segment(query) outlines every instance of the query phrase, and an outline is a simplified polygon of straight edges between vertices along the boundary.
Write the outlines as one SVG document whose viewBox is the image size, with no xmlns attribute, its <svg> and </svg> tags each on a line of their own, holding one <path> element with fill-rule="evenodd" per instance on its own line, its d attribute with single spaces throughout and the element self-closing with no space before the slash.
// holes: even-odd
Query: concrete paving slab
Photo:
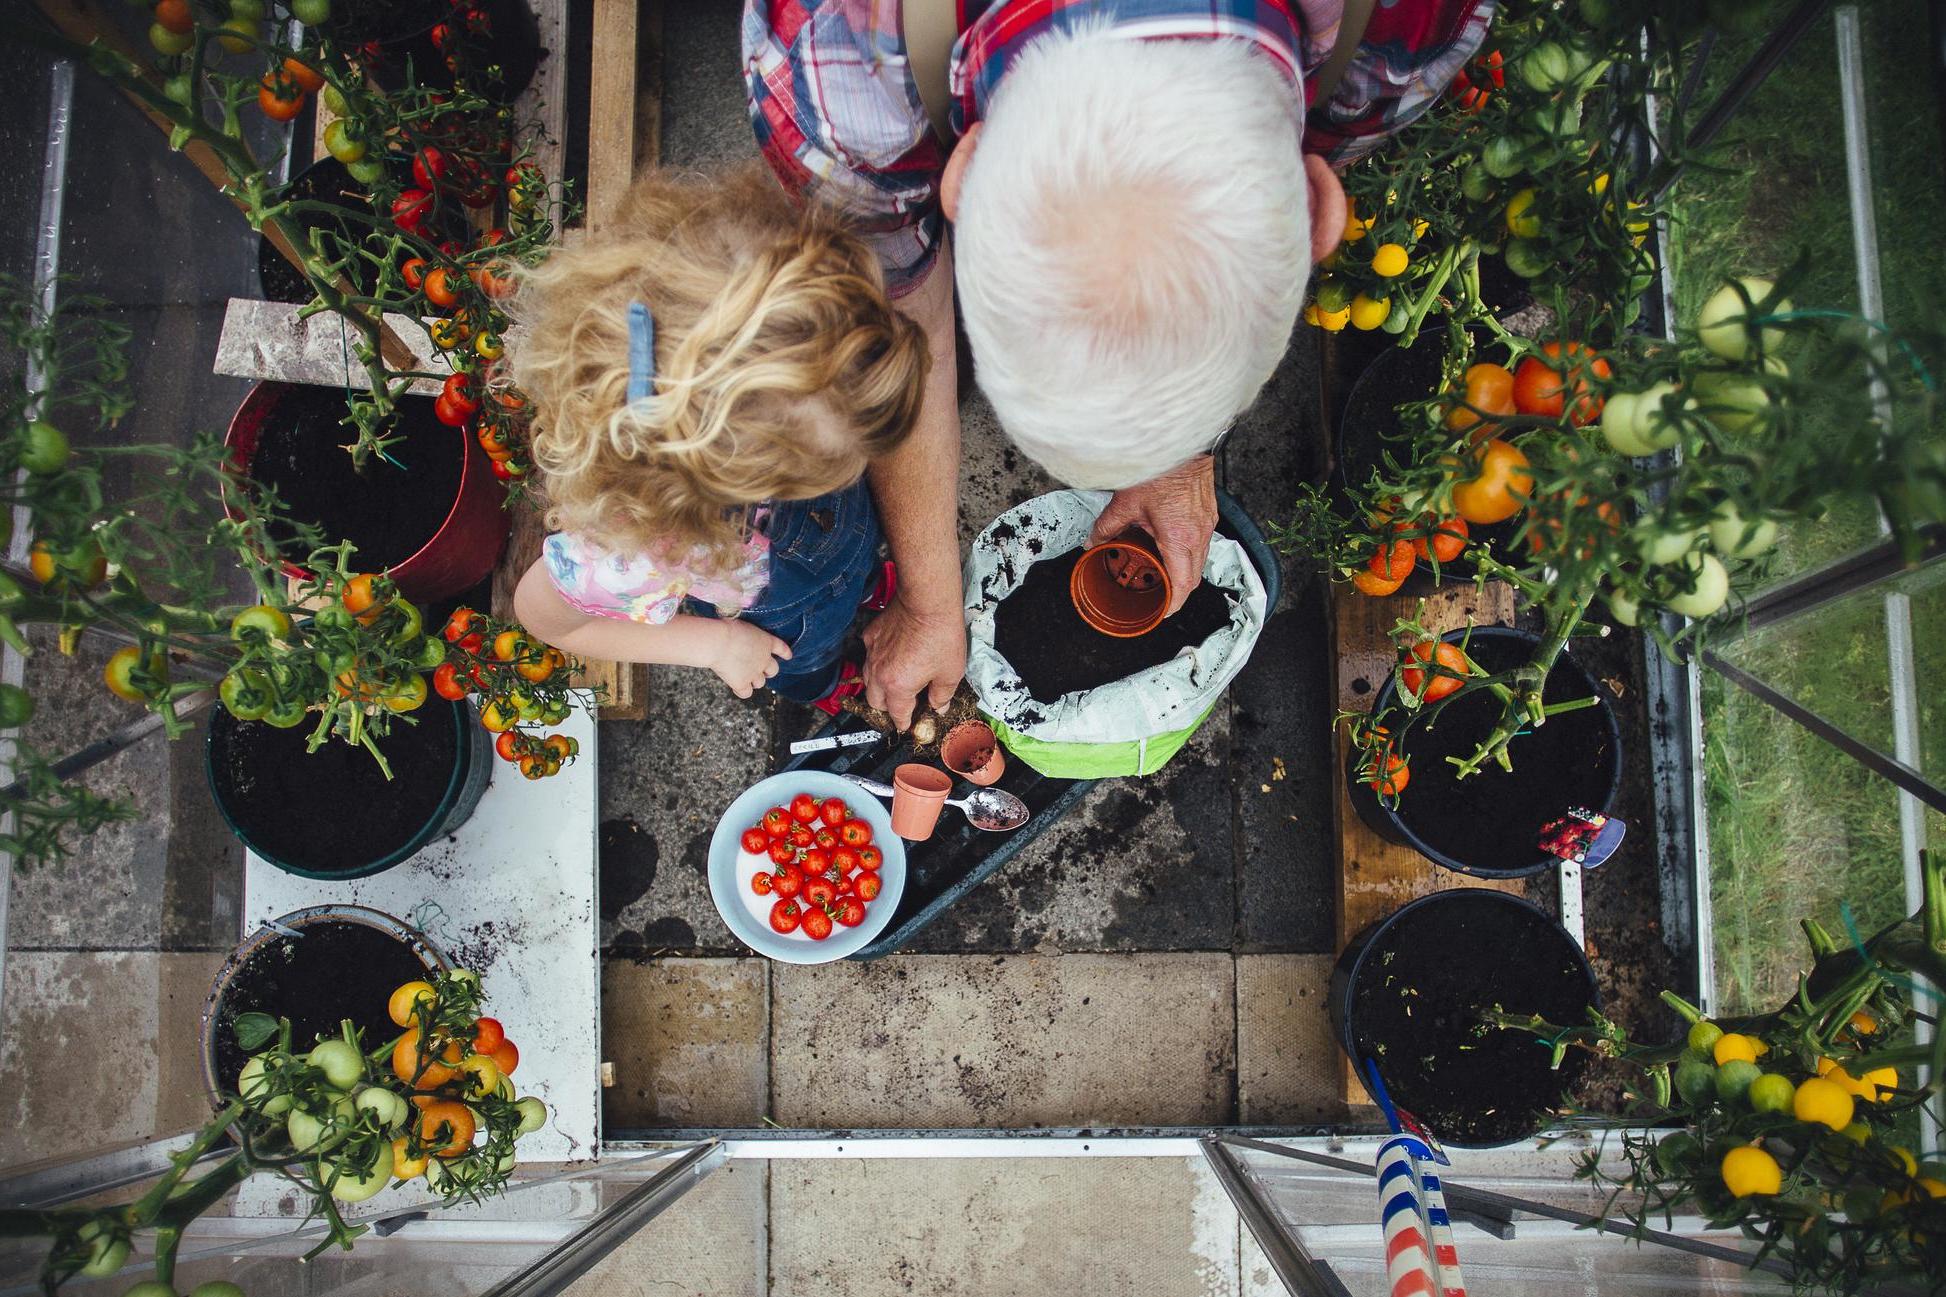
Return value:
<svg viewBox="0 0 1946 1297">
<path fill-rule="evenodd" d="M 772 965 L 772 1116 L 785 1128 L 871 1128 L 1209 1125 L 1232 1120 L 1235 1054 L 1232 958 L 1226 954 L 1131 954 L 1020 957 L 895 956 L 863 965 L 845 961 L 816 967 Z"/>
<path fill-rule="evenodd" d="M 616 1085 L 604 1090 L 604 1129 L 610 1139 L 629 1127 L 757 1127 L 767 1113 L 769 1092 L 769 1035 L 765 960 L 672 958 L 642 962 L 615 958 L 604 962 L 602 988 L 602 1057 L 615 1065 Z"/>
<path fill-rule="evenodd" d="M 91 791 L 129 804 L 133 819 L 108 825 L 86 838 L 70 835 L 70 856 L 27 871 L 12 871 L 7 934 L 13 949 L 209 949 L 233 945 L 238 935 L 243 851 L 225 828 L 209 794 L 203 768 L 203 732 L 200 725 L 174 744 L 155 734 L 87 772 L 78 781 Z M 40 702 L 23 739 L 49 759 L 64 756 L 141 717 L 141 709 L 111 697 L 100 684 L 100 671 L 114 647 L 90 636 L 70 658 L 57 651 L 53 632 L 37 627 L 28 636 L 35 650 L 25 663 L 25 684 Z"/>
<path fill-rule="evenodd" d="M 686 3 L 663 5 L 663 73 L 661 162 L 668 167 L 691 167 L 758 158 L 757 149 L 749 121 L 742 79 L 739 31 L 743 5 L 728 3 Z"/>
<path fill-rule="evenodd" d="M 919 1293 L 935 1297 L 1044 1297 L 1048 1295 L 1233 1297 L 1238 1287 L 1236 1216 L 1201 1159 L 1080 1159 L 785 1161 L 772 1164 L 770 1269 L 775 1293 L 862 1297 Z"/>
<path fill-rule="evenodd" d="M 710 1173 L 654 1220 L 624 1242 L 564 1292 L 570 1297 L 764 1297 L 769 1291 L 767 1187 L 768 1163 L 729 1161 Z"/>
<path fill-rule="evenodd" d="M 766 699 L 737 700 L 712 672 L 655 666 L 649 673 L 650 714 L 646 722 L 603 721 L 599 852 L 601 941 L 605 952 L 640 957 L 661 953 L 748 954 L 722 923 L 708 894 L 707 846 L 720 812 L 741 792 L 768 772 L 770 724 Z"/>
<path fill-rule="evenodd" d="M 4 1019 L 0 1050 L 0 1167 L 92 1153 L 121 1142 L 188 1131 L 208 1115 L 200 1064 L 199 1015 L 223 953 L 12 951 L 5 962 Z"/>
<path fill-rule="evenodd" d="M 1243 955 L 1236 959 L 1238 1120 L 1243 1125 L 1300 1125 L 1343 1120 L 1346 1115 L 1342 1096 L 1341 1055 L 1333 1037 L 1327 1005 L 1327 992 L 1334 959 L 1325 955 Z"/>
<path fill-rule="evenodd" d="M 1102 781 L 1060 820 L 909 944 L 913 952 L 1229 950 L 1235 924 L 1233 825 L 1230 808 L 1229 717 L 1219 706 L 1174 760 L 1155 776 Z"/>
<path fill-rule="evenodd" d="M 997 516 L 1017 504 L 1057 489 L 1061 485 L 1020 452 L 1006 435 L 989 402 L 963 371 L 960 376 L 960 406 L 962 441 L 959 511 L 961 551 L 963 555 L 979 532 Z"/>
</svg>

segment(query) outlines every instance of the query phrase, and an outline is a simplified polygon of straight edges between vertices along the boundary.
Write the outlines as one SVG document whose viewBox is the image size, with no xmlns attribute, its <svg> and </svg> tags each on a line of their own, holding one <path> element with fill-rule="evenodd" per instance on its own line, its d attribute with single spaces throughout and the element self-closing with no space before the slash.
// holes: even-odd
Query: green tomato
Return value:
<svg viewBox="0 0 1946 1297">
<path fill-rule="evenodd" d="M 286 612 L 276 606 L 260 604 L 243 609 L 232 618 L 230 633 L 233 640 L 240 643 L 259 642 L 288 639 L 293 629 L 292 620 Z"/>
<path fill-rule="evenodd" d="M 548 1109 L 543 1101 L 533 1096 L 527 1096 L 520 1099 L 516 1106 L 520 1114 L 520 1120 L 517 1130 L 517 1135 L 525 1135 L 541 1129 L 548 1119 Z"/>
<path fill-rule="evenodd" d="M 348 1091 L 362 1080 L 365 1074 L 365 1060 L 355 1046 L 342 1039 L 330 1039 L 319 1042 L 307 1055 L 307 1062 L 323 1071 L 328 1083 L 340 1090 Z"/>
<path fill-rule="evenodd" d="M 1757 376 L 1742 372 L 1703 371 L 1693 377 L 1691 387 L 1698 400 L 1700 412 L 1725 433 L 1738 433 L 1748 430 L 1773 404 L 1769 391 Z M 1788 377 L 1788 368 L 1780 358 L 1766 354 L 1763 364 L 1766 372 L 1781 379 Z"/>
<path fill-rule="evenodd" d="M 289 1114 L 286 1124 L 287 1132 L 295 1149 L 299 1152 L 326 1151 L 344 1142 L 350 1135 L 350 1125 L 355 1119 L 355 1110 L 349 1097 L 344 1095 L 333 1103 L 330 1113 L 330 1122 L 305 1109 L 295 1109 Z"/>
<path fill-rule="evenodd" d="M 1715 1068 L 1709 1063 L 1694 1057 L 1687 1057 L 1679 1064 L 1675 1074 L 1675 1087 L 1685 1101 L 1693 1105 L 1707 1102 L 1715 1097 Z"/>
<path fill-rule="evenodd" d="M 1616 13 L 1615 0 L 1578 0 L 1578 9 L 1582 22 L 1593 29 L 1605 28 L 1615 21 Z"/>
<path fill-rule="evenodd" d="M 1649 447 L 1648 453 L 1675 446 L 1681 439 L 1680 426 L 1669 417 L 1664 399 L 1677 391 L 1673 384 L 1660 382 L 1636 395 L 1630 427 L 1636 442 Z"/>
<path fill-rule="evenodd" d="M 1699 339 L 1708 350 L 1725 359 L 1741 362 L 1751 354 L 1756 337 L 1760 332 L 1762 349 L 1767 352 L 1777 349 L 1785 340 L 1783 330 L 1766 327 L 1758 330 L 1748 318 L 1751 307 L 1764 309 L 1765 300 L 1773 295 L 1775 285 L 1767 279 L 1744 278 L 1724 285 L 1708 299 L 1698 317 L 1697 330 Z M 1788 299 L 1769 304 L 1768 314 L 1785 314 L 1793 309 Z M 1751 305 L 1744 303 L 1746 294 Z"/>
<path fill-rule="evenodd" d="M 421 634 L 423 626 L 422 616 L 417 607 L 402 596 L 395 596 L 386 607 L 388 611 L 397 613 L 401 618 L 401 624 L 389 637 L 392 644 L 400 646 L 408 645 Z"/>
<path fill-rule="evenodd" d="M 322 141 L 328 153 L 339 162 L 349 165 L 366 157 L 367 143 L 353 134 L 346 120 L 341 117 L 330 121 L 325 128 Z M 334 92 L 334 88 L 328 86 L 325 92 L 327 96 Z"/>
<path fill-rule="evenodd" d="M 193 46 L 195 39 L 194 32 L 175 33 L 158 23 L 150 25 L 148 36 L 152 46 L 160 55 L 173 56 L 184 54 Z"/>
<path fill-rule="evenodd" d="M 425 637 L 420 646 L 415 664 L 422 669 L 431 670 L 443 665 L 447 659 L 447 645 L 443 638 L 437 635 Z"/>
<path fill-rule="evenodd" d="M 1321 314 L 1334 313 L 1349 305 L 1351 295 L 1350 288 L 1341 280 L 1328 278 L 1319 281 L 1313 296 L 1313 302 Z"/>
<path fill-rule="evenodd" d="M 345 1203 L 359 1203 L 372 1198 L 391 1181 L 389 1153 L 378 1158 L 381 1165 L 375 1164 L 366 1174 L 360 1175 L 348 1161 L 333 1163 L 328 1171 L 335 1177 L 330 1189 L 331 1196 Z"/>
<path fill-rule="evenodd" d="M 290 0 L 289 6 L 292 16 L 307 27 L 317 27 L 328 21 L 331 15 L 331 7 L 330 0 Z"/>
<path fill-rule="evenodd" d="M 470 988 L 477 993 L 482 982 L 478 973 L 470 969 L 459 968 L 451 971 L 448 976 L 461 988 Z"/>
<path fill-rule="evenodd" d="M 269 710 L 262 719 L 271 726 L 282 729 L 294 728 L 304 722 L 309 713 L 307 705 L 302 699 L 292 698 L 273 703 Z"/>
<path fill-rule="evenodd" d="M 1704 1018 L 1691 1025 L 1686 1040 L 1687 1047 L 1696 1054 L 1703 1057 L 1713 1057 L 1713 1051 L 1717 1042 L 1725 1034 L 1720 1026 Z"/>
<path fill-rule="evenodd" d="M 384 173 L 384 163 L 376 158 L 368 157 L 346 165 L 347 174 L 359 184 L 369 186 L 377 183 Z"/>
<path fill-rule="evenodd" d="M 1572 100 L 1563 100 L 1531 109 L 1523 118 L 1523 124 L 1529 129 L 1540 135 L 1560 139 L 1572 138 L 1580 132 L 1582 123 L 1580 104 Z"/>
<path fill-rule="evenodd" d="M 1524 169 L 1527 150 L 1519 140 L 1511 136 L 1498 136 L 1488 142 L 1482 153 L 1481 164 L 1489 177 L 1495 179 L 1509 179 Z"/>
<path fill-rule="evenodd" d="M 1646 533 L 1641 546 L 1642 561 L 1649 566 L 1666 566 L 1682 562 L 1704 542 L 1707 530 L 1702 527 L 1656 527 Z"/>
<path fill-rule="evenodd" d="M 409 1114 L 409 1107 L 406 1101 L 395 1093 L 381 1086 L 370 1086 L 359 1091 L 354 1098 L 354 1106 L 360 1111 L 371 1112 L 383 1130 L 393 1133 L 403 1126 Z"/>
<path fill-rule="evenodd" d="M 125 1290 L 122 1297 L 178 1297 L 177 1293 L 170 1285 L 154 1280 L 148 1280 L 136 1284 Z"/>
<path fill-rule="evenodd" d="M 1747 1099 L 1751 1107 L 1759 1113 L 1775 1114 L 1791 1111 L 1794 1099 L 1794 1087 L 1788 1077 L 1776 1074 L 1766 1073 L 1753 1080 L 1747 1092 Z"/>
<path fill-rule="evenodd" d="M 264 17 L 265 7 L 261 0 L 229 0 L 229 14 L 231 18 L 259 21 Z"/>
<path fill-rule="evenodd" d="M 244 1290 L 236 1284 L 222 1280 L 212 1280 L 199 1284 L 187 1297 L 245 1297 Z"/>
<path fill-rule="evenodd" d="M 1534 240 L 1516 237 L 1509 239 L 1503 253 L 1503 258 L 1509 270 L 1520 277 L 1530 279 L 1540 276 L 1549 269 L 1549 262 Z"/>
<path fill-rule="evenodd" d="M 26 723 L 34 715 L 35 703 L 33 696 L 21 687 L 0 683 L 0 730 L 16 728 Z"/>
<path fill-rule="evenodd" d="M 324 631 L 349 631 L 355 624 L 352 615 L 341 606 L 334 603 L 317 610 L 313 615 L 311 623 L 314 628 Z"/>
<path fill-rule="evenodd" d="M 1520 78 L 1531 90 L 1541 93 L 1549 93 L 1567 84 L 1576 74 L 1574 61 L 1567 47 L 1557 42 L 1544 41 L 1537 44 L 1520 59 L 1516 70 Z"/>
<path fill-rule="evenodd" d="M 336 85 L 327 84 L 320 93 L 321 103 L 333 116 L 342 117 L 348 112 L 348 104 L 342 92 Z"/>
<path fill-rule="evenodd" d="M 78 1271 L 82 1276 L 99 1277 L 111 1275 L 119 1271 L 126 1262 L 130 1252 L 130 1240 L 105 1230 L 99 1221 L 91 1220 L 84 1223 L 77 1232 L 78 1239 L 89 1244 L 89 1256 Z"/>
<path fill-rule="evenodd" d="M 1603 408 L 1600 425 L 1604 440 L 1615 453 L 1631 457 L 1651 455 L 1655 449 L 1641 440 L 1635 433 L 1636 408 L 1641 396 L 1637 393 L 1617 392 L 1608 397 Z"/>
<path fill-rule="evenodd" d="M 1482 160 L 1468 163 L 1461 172 L 1460 185 L 1463 196 L 1473 203 L 1487 203 L 1492 196 L 1495 179 Z"/>
<path fill-rule="evenodd" d="M 1708 528 L 1711 545 L 1718 553 L 1730 558 L 1751 559 L 1768 552 L 1777 542 L 1780 528 L 1774 520 L 1763 518 L 1747 521 L 1733 502 L 1725 501 L 1714 510 Z"/>
<path fill-rule="evenodd" d="M 1667 1136 L 1657 1143 L 1655 1154 L 1655 1159 L 1658 1166 L 1665 1174 L 1675 1176 L 1683 1174 L 1688 1165 L 1693 1162 L 1702 1149 L 1696 1137 L 1685 1131 L 1678 1131 Z"/>
<path fill-rule="evenodd" d="M 219 24 L 218 31 L 224 33 L 217 37 L 216 43 L 229 53 L 238 54 L 245 53 L 257 46 L 260 27 L 260 18 L 232 17 Z"/>
<path fill-rule="evenodd" d="M 1718 1095 L 1726 1104 L 1743 1100 L 1753 1084 L 1762 1074 L 1760 1069 L 1755 1063 L 1739 1059 L 1725 1063 L 1716 1069 L 1715 1084 Z"/>
<path fill-rule="evenodd" d="M 1730 587 L 1727 571 L 1721 561 L 1711 554 L 1693 553 L 1680 567 L 1689 579 L 1689 589 L 1667 600 L 1668 609 L 1681 615 L 1696 619 L 1709 617 L 1721 609 L 1727 601 Z"/>
<path fill-rule="evenodd" d="M 1611 590 L 1605 596 L 1613 620 L 1626 627 L 1635 627 L 1640 624 L 1641 608 L 1637 601 L 1623 592 Z"/>
<path fill-rule="evenodd" d="M 293 1098 L 289 1093 L 271 1094 L 272 1082 L 267 1074 L 268 1064 L 265 1055 L 259 1054 L 248 1058 L 239 1075 L 238 1092 L 246 1103 L 269 1117 L 281 1116 L 289 1113 L 293 1105 Z"/>
<path fill-rule="evenodd" d="M 251 721 L 261 719 L 268 714 L 274 701 L 267 677 L 254 667 L 242 666 L 233 669 L 225 675 L 219 685 L 219 699 L 226 710 L 238 721 Z"/>
<path fill-rule="evenodd" d="M 170 76 L 164 83 L 164 96 L 174 102 L 185 107 L 193 105 L 196 99 L 196 89 L 194 81 L 187 73 Z"/>
</svg>

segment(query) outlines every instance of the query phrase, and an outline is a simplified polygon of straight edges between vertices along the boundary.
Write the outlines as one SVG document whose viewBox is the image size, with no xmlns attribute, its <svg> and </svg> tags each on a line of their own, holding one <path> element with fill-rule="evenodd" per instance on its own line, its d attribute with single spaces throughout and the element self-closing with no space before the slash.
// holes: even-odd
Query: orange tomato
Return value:
<svg viewBox="0 0 1946 1297">
<path fill-rule="evenodd" d="M 1540 555 L 1549 543 L 1558 544 L 1563 525 L 1559 519 L 1543 519 L 1527 534 L 1527 543 L 1531 552 Z M 1596 516 L 1605 523 L 1608 531 L 1612 534 L 1620 533 L 1622 524 L 1620 511 L 1611 503 L 1605 501 L 1596 506 Z M 1593 554 L 1594 546 L 1591 540 L 1580 547 L 1580 557 L 1587 558 Z M 1585 507 L 1589 502 L 1587 496 L 1582 496 L 1575 503 L 1576 509 Z"/>
<path fill-rule="evenodd" d="M 195 24 L 188 0 L 158 0 L 153 13 L 154 21 L 171 33 L 182 34 L 190 32 Z"/>
<path fill-rule="evenodd" d="M 1514 374 L 1501 365 L 1490 363 L 1472 365 L 1465 373 L 1461 398 L 1445 415 L 1445 426 L 1454 431 L 1473 429 L 1472 439 L 1477 442 L 1497 434 L 1492 419 L 1516 414 Z"/>
<path fill-rule="evenodd" d="M 295 82 L 305 92 L 314 93 L 322 89 L 325 83 L 324 77 L 313 67 L 296 58 L 286 57 L 282 63 L 283 72 Z"/>
<path fill-rule="evenodd" d="M 428 301 L 437 307 L 451 307 L 459 301 L 459 295 L 452 285 L 452 273 L 443 266 L 432 269 L 423 277 L 422 290 Z M 470 336 L 471 331 L 468 327 L 461 337 Z"/>
<path fill-rule="evenodd" d="M 391 1141 L 392 1157 L 392 1173 L 395 1178 L 401 1180 L 409 1180 L 425 1173 L 429 1165 L 429 1159 L 423 1156 L 411 1157 L 408 1153 L 409 1138 L 405 1136 L 399 1136 Z"/>
<path fill-rule="evenodd" d="M 523 656 L 527 648 L 526 638 L 519 630 L 507 630 L 499 633 L 493 640 L 492 649 L 495 658 L 504 662 L 512 662 Z"/>
<path fill-rule="evenodd" d="M 1398 796 L 1409 783 L 1410 775 L 1408 762 L 1394 751 L 1388 741 L 1376 755 L 1376 767 L 1367 777 L 1366 782 L 1382 797 L 1390 798 Z M 1377 728 L 1372 732 L 1378 736 L 1387 736 L 1385 728 Z"/>
<path fill-rule="evenodd" d="M 491 1017 L 482 1017 L 477 1020 L 473 1048 L 476 1053 L 491 1057 L 494 1051 L 506 1038 L 501 1022 Z"/>
<path fill-rule="evenodd" d="M 1512 444 L 1493 438 L 1483 443 L 1467 457 L 1473 475 L 1457 482 L 1453 489 L 1453 504 L 1460 517 L 1469 523 L 1485 525 L 1504 521 L 1518 514 L 1532 494 L 1534 480 L 1527 456 Z M 1451 466 L 1457 472 L 1463 465 L 1455 458 Z"/>
<path fill-rule="evenodd" d="M 1360 593 L 1375 597 L 1383 597 L 1395 594 L 1402 584 L 1402 580 L 1391 580 L 1380 576 L 1369 570 L 1361 570 L 1352 574 L 1351 583 Z"/>
<path fill-rule="evenodd" d="M 370 625 L 378 616 L 377 607 L 378 601 L 375 587 L 376 577 L 371 574 L 358 574 L 349 579 L 341 597 L 341 602 L 346 611 L 353 614 L 361 624 Z"/>
<path fill-rule="evenodd" d="M 426 1089 L 435 1088 L 451 1080 L 456 1074 L 453 1068 L 429 1058 L 423 1072 L 419 1072 L 419 1029 L 413 1028 L 406 1031 L 395 1044 L 391 1060 L 394 1073 L 404 1083 Z M 456 1046 L 449 1043 L 444 1053 L 455 1055 L 451 1061 L 458 1062 Z"/>
<path fill-rule="evenodd" d="M 1399 583 L 1411 574 L 1416 563 L 1415 550 L 1409 541 L 1389 538 L 1380 542 L 1377 552 L 1368 560 L 1367 569 L 1381 580 Z"/>
<path fill-rule="evenodd" d="M 476 1127 L 475 1115 L 464 1103 L 444 1099 L 429 1105 L 421 1111 L 419 1130 L 421 1143 L 436 1156 L 446 1160 L 462 1156 L 471 1149 Z"/>
<path fill-rule="evenodd" d="M 1464 519 L 1456 516 L 1438 521 L 1429 536 L 1415 538 L 1411 543 L 1418 557 L 1429 562 L 1435 558 L 1442 564 L 1453 562 L 1467 545 L 1469 534 L 1468 524 Z"/>
<path fill-rule="evenodd" d="M 1425 702 L 1434 702 L 1446 697 L 1461 688 L 1462 680 L 1453 676 L 1431 673 L 1420 667 L 1402 666 L 1399 674 L 1404 688 Z M 1470 663 L 1458 646 L 1441 641 L 1427 640 L 1413 645 L 1408 654 L 1408 660 L 1433 664 L 1458 676 L 1470 675 Z"/>
<path fill-rule="evenodd" d="M 266 117 L 279 122 L 290 121 L 302 111 L 307 97 L 294 78 L 280 69 L 266 74 L 261 79 L 258 100 L 259 109 Z"/>
<path fill-rule="evenodd" d="M 490 1055 L 503 1076 L 510 1076 L 516 1070 L 520 1055 L 519 1051 L 511 1040 L 503 1039 Z"/>
<path fill-rule="evenodd" d="M 1513 401 L 1519 413 L 1559 418 L 1566 410 L 1571 384 L 1573 401 L 1570 420 L 1577 425 L 1588 423 L 1600 415 L 1604 401 L 1590 391 L 1589 374 L 1605 379 L 1612 376 L 1612 366 L 1579 342 L 1568 342 L 1564 350 L 1562 342 L 1550 341 L 1541 348 L 1547 360 L 1529 355 L 1521 361 L 1514 374 Z"/>
</svg>

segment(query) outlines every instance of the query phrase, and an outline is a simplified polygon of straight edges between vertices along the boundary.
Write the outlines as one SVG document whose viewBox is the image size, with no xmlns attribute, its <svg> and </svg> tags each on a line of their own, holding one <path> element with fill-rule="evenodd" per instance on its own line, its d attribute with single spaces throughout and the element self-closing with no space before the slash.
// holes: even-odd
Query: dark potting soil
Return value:
<svg viewBox="0 0 1946 1297">
<path fill-rule="evenodd" d="M 310 725 L 281 730 L 262 722 L 241 722 L 220 711 L 212 714 L 209 755 L 216 795 L 241 835 L 262 855 L 317 873 L 352 872 L 393 852 L 419 833 L 438 809 L 453 777 L 460 729 L 450 704 L 440 701 L 420 709 L 416 724 L 394 724 L 380 744 L 394 777 L 388 782 L 369 751 L 334 739 L 310 754 L 304 751 Z"/>
<path fill-rule="evenodd" d="M 1226 593 L 1205 581 L 1199 584 L 1179 611 L 1146 635 L 1124 638 L 1104 634 L 1087 625 L 1075 607 L 1070 592 L 1070 574 L 1084 552 L 1079 549 L 1031 564 L 1021 585 L 995 608 L 995 647 L 1022 679 L 1034 699 L 1050 703 L 1069 693 L 1093 689 L 1169 660 L 1185 648 L 1198 645 L 1229 623 L 1230 609 Z"/>
<path fill-rule="evenodd" d="M 1550 1050 L 1532 1032 L 1481 1025 L 1482 1013 L 1497 1008 L 1513 1014 L 1537 1014 L 1555 1024 L 1581 1024 L 1593 999 L 1589 979 L 1569 938 L 1544 916 L 1491 893 L 1461 889 L 1439 903 L 1416 908 L 1393 923 L 1367 951 L 1350 994 L 1349 1036 L 1360 1057 L 1376 1058 L 1389 1096 L 1444 1140 L 1473 1146 L 1505 1143 L 1534 1133 L 1586 1069 L 1587 1054 L 1570 1050 L 1558 1072 L 1550 1066 Z"/>
<path fill-rule="evenodd" d="M 426 544 L 444 523 L 458 492 L 464 468 L 464 432 L 438 423 L 429 398 L 409 397 L 399 403 L 397 432 L 404 438 L 387 451 L 403 468 L 373 456 L 360 471 L 343 448 L 355 435 L 341 422 L 347 414 L 343 393 L 327 387 L 291 385 L 265 420 L 249 470 L 252 481 L 273 488 L 292 519 L 319 525 L 328 541 L 348 540 L 357 546 L 355 561 L 360 570 L 376 571 L 401 564 Z M 286 558 L 301 562 L 308 556 L 286 530 L 276 537 Z"/>
<path fill-rule="evenodd" d="M 1489 870 L 1519 870 L 1547 858 L 1537 844 L 1542 827 L 1574 807 L 1605 812 L 1618 769 L 1619 755 L 1602 706 L 1556 714 L 1510 743 L 1511 772 L 1490 761 L 1476 774 L 1458 780 L 1447 756 L 1467 757 L 1500 719 L 1502 703 L 1489 691 L 1478 691 L 1456 699 L 1411 727 L 1401 745 L 1410 765 L 1410 783 L 1399 800 L 1399 819 L 1430 846 L 1462 864 Z M 1475 635 L 1467 651 L 1491 672 L 1514 666 L 1529 652 L 1528 642 L 1499 636 Z M 1546 681 L 1542 701 L 1550 704 L 1599 695 L 1565 653 Z"/>
<path fill-rule="evenodd" d="M 401 984 L 424 975 L 425 966 L 412 948 L 392 935 L 362 923 L 328 920 L 303 925 L 301 937 L 281 936 L 257 948 L 245 960 L 230 983 L 213 1025 L 216 1072 L 220 1087 L 232 1094 L 247 1054 L 237 1044 L 233 1026 L 236 1016 L 251 1011 L 291 1020 L 293 1052 L 302 1052 L 320 1036 L 338 1036 L 341 1020 L 348 1018 L 362 1031 L 364 1047 L 369 1050 L 398 1034 L 387 1010 L 390 993 Z"/>
</svg>

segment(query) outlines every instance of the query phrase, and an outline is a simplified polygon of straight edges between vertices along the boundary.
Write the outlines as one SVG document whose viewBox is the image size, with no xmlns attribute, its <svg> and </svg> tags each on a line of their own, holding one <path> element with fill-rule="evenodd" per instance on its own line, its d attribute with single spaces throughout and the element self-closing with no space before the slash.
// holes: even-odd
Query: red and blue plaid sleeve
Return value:
<svg viewBox="0 0 1946 1297">
<path fill-rule="evenodd" d="M 826 202 L 845 213 L 878 254 L 893 297 L 909 292 L 924 280 L 935 261 L 944 226 L 937 186 L 948 152 L 933 132 L 906 66 L 898 0 L 746 0 L 742 28 L 743 63 L 751 122 L 762 154 L 785 187 L 806 201 Z"/>
<path fill-rule="evenodd" d="M 1305 151 L 1320 153 L 1340 167 L 1364 156 L 1425 112 L 1484 43 L 1498 0 L 1421 0 L 1375 9 L 1357 52 L 1328 105 L 1310 104 L 1306 117 Z M 1309 32 L 1313 52 L 1320 62 L 1336 32 L 1332 30 Z"/>
</svg>

